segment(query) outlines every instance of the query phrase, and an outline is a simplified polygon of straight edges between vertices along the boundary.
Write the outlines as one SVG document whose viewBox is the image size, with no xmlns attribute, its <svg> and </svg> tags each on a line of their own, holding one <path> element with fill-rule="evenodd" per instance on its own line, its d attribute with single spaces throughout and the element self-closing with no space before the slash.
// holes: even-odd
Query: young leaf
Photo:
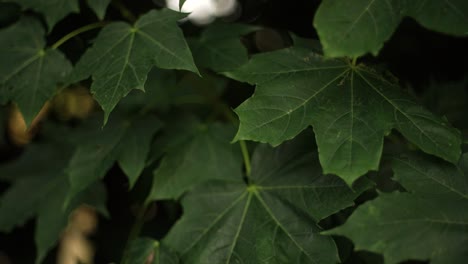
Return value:
<svg viewBox="0 0 468 264">
<path fill-rule="evenodd" d="M 241 178 L 242 172 L 242 162 L 239 144 L 231 144 L 230 142 L 235 132 L 234 127 L 230 125 L 213 124 L 208 126 L 200 124 L 194 131 L 186 132 L 190 133 L 189 138 L 170 150 L 162 160 L 159 166 L 154 172 L 154 177 L 152 190 L 149 199 L 176 199 L 187 190 L 193 186 L 205 181 L 215 179 L 236 179 Z"/>
<path fill-rule="evenodd" d="M 392 81 L 387 80 L 379 73 L 364 65 L 353 66 L 341 60 L 326 60 L 321 56 L 301 48 L 295 47 L 255 56 L 247 64 L 228 74 L 232 78 L 258 85 L 255 94 L 235 110 L 240 119 L 240 126 L 235 140 L 254 140 L 277 145 L 294 137 L 309 125 L 313 125 L 319 150 L 320 159 L 324 172 L 337 174 L 350 184 L 356 179 L 370 170 L 376 170 L 379 164 L 383 143 L 383 137 L 389 133 L 392 128 L 396 128 L 409 140 L 428 153 L 436 155 L 452 162 L 456 162 L 461 152 L 460 148 L 461 140 L 459 131 L 450 126 L 446 120 L 437 117 L 417 104 Z"/>
<path fill-rule="evenodd" d="M 0 66 L 0 95 L 4 98 L 0 98 L 0 101 L 5 102 L 11 100 L 17 103 L 23 115 L 27 125 L 29 125 L 48 99 L 55 93 L 57 84 L 63 81 L 71 70 L 71 65 L 61 52 L 51 49 L 45 49 L 44 30 L 38 21 L 30 18 L 22 18 L 19 22 L 7 28 L 0 30 L 0 61 L 4 62 Z"/>
<path fill-rule="evenodd" d="M 468 256 L 468 232 L 466 228 L 468 224 L 468 211 L 460 208 L 468 208 L 468 155 L 464 154 L 460 160 L 459 167 L 429 158 L 414 157 L 401 159 L 396 159 L 394 164 L 395 178 L 411 193 L 398 193 L 382 194 L 376 199 L 366 203 L 358 208 L 343 226 L 324 232 L 328 234 L 344 235 L 352 239 L 357 248 L 382 253 L 387 263 L 396 263 L 408 259 L 429 260 L 433 263 L 441 264 L 450 263 L 463 263 Z"/>
<path fill-rule="evenodd" d="M 179 262 L 178 258 L 175 254 L 165 247 L 159 242 L 150 238 L 142 237 L 143 238 L 138 238 L 132 242 L 129 247 L 129 260 L 128 264 L 140 264 L 144 263 L 153 264 L 178 264 Z"/>
<path fill-rule="evenodd" d="M 241 43 L 239 38 L 243 35 L 248 34 L 258 29 L 256 27 L 239 24 L 214 24 L 207 28 L 198 39 L 191 39 L 189 43 L 193 53 L 196 63 L 201 66 L 209 68 L 217 72 L 220 72 L 232 70 L 244 64 L 248 61 L 248 56 L 246 48 Z"/>
<path fill-rule="evenodd" d="M 111 1 L 112 0 L 87 0 L 87 3 L 90 8 L 94 11 L 98 18 L 102 20 L 104 17 L 106 13 L 107 8 Z"/>
<path fill-rule="evenodd" d="M 44 15 L 49 29 L 49 31 L 53 28 L 55 24 L 66 16 L 70 13 L 75 13 L 79 12 L 79 4 L 77 0 L 46 0 L 48 1 L 40 0 L 8 0 L 16 3 L 27 9 L 31 9 Z"/>
<path fill-rule="evenodd" d="M 441 1 L 437 0 L 421 1 L 391 0 L 358 0 L 354 1 L 340 0 L 324 0 L 321 4 L 314 18 L 314 25 L 318 32 L 326 56 L 333 57 L 341 57 L 345 56 L 358 57 L 370 52 L 374 55 L 378 54 L 383 45 L 392 35 L 404 16 L 410 16 L 427 28 L 449 34 L 464 36 L 468 31 L 468 2 L 464 0 Z"/>
<path fill-rule="evenodd" d="M 94 96 L 105 112 L 104 122 L 106 122 L 110 113 L 121 99 L 133 89 L 144 90 L 144 86 L 148 73 L 153 66 L 169 69 L 184 69 L 198 73 L 189 49 L 181 31 L 176 22 L 185 15 L 167 9 L 151 11 L 139 19 L 134 26 L 121 22 L 116 22 L 107 26 L 100 32 L 93 45 L 82 57 L 77 64 L 70 80 L 74 82 L 87 78 L 92 75 L 93 79 L 91 90 Z"/>
<path fill-rule="evenodd" d="M 267 263 L 273 260 L 278 263 L 336 263 L 338 259 L 336 248 L 332 239 L 318 234 L 320 229 L 317 225 L 317 221 L 341 209 L 353 204 L 353 199 L 369 186 L 365 183 L 357 187 L 354 193 L 342 180 L 334 176 L 325 176 L 320 173 L 320 167 L 314 154 L 305 152 L 301 147 L 304 143 L 301 139 L 283 144 L 275 150 L 263 144 L 256 149 L 252 163 L 252 174 L 248 185 L 239 177 L 230 181 L 211 181 L 198 186 L 182 198 L 184 214 L 165 238 L 167 245 L 181 253 L 181 260 L 185 263 Z"/>
<path fill-rule="evenodd" d="M 161 128 L 161 124 L 159 120 L 152 116 L 142 116 L 131 121 L 119 120 L 112 122 L 102 130 L 101 129 L 89 131 L 80 137 L 79 141 L 79 145 L 72 158 L 67 168 L 67 172 L 70 180 L 72 189 L 69 193 L 69 198 L 74 197 L 75 194 L 88 186 L 92 183 L 105 176 L 106 172 L 111 168 L 113 164 L 117 161 L 129 179 L 131 188 L 145 167 L 146 158 L 149 152 L 150 143 L 154 134 Z"/>
</svg>

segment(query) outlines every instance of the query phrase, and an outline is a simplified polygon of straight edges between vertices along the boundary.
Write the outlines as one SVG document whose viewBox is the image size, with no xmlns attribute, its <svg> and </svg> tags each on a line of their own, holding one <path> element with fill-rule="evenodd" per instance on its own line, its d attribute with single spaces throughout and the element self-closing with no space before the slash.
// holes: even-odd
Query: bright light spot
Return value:
<svg viewBox="0 0 468 264">
<path fill-rule="evenodd" d="M 206 24 L 210 23 L 217 17 L 227 16 L 233 12 L 237 6 L 236 0 L 187 0 L 182 7 L 182 12 L 186 13 L 190 13 L 188 19 L 197 24 Z M 173 10 L 179 11 L 179 0 L 166 0 L 167 7 Z"/>
</svg>

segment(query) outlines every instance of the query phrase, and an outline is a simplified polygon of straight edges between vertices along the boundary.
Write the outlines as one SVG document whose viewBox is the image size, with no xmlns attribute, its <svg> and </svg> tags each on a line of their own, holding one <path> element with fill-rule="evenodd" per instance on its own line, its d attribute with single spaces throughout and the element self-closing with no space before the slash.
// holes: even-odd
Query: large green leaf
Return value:
<svg viewBox="0 0 468 264">
<path fill-rule="evenodd" d="M 466 35 L 468 31 L 468 2 L 464 0 L 449 0 L 445 1 L 435 0 L 422 1 L 404 0 L 357 0 L 353 1 L 341 0 L 324 0 L 321 4 L 315 16 L 314 23 L 319 35 L 326 56 L 335 57 L 349 56 L 358 57 L 370 52 L 376 56 L 383 45 L 391 36 L 405 16 L 410 16 L 427 28 L 445 33 L 462 36 Z"/>
<path fill-rule="evenodd" d="M 168 234 L 164 241 L 180 253 L 183 263 L 324 263 L 335 263 L 339 260 L 333 240 L 329 237 L 319 235 L 318 221 L 323 218 L 353 204 L 353 199 L 369 186 L 364 183 L 356 187 L 354 193 L 339 177 L 322 175 L 316 155 L 302 149 L 302 145 L 312 145 L 300 140 L 283 144 L 275 149 L 261 144 L 254 153 L 252 163 L 252 174 L 247 185 L 240 176 L 236 179 L 211 181 L 198 186 L 182 198 L 184 214 Z"/>
<path fill-rule="evenodd" d="M 188 135 L 180 142 L 180 138 L 175 140 L 181 143 L 171 148 L 161 162 L 158 168 L 155 170 L 152 190 L 149 199 L 177 199 L 184 192 L 193 186 L 207 180 L 218 179 L 236 179 L 241 178 L 242 172 L 242 162 L 239 144 L 231 144 L 230 142 L 236 131 L 232 125 L 213 124 L 208 126 L 199 123 L 197 127 L 191 126 L 194 130 L 185 131 Z M 173 134 L 169 136 L 173 136 L 179 138 L 181 135 Z"/>
<path fill-rule="evenodd" d="M 326 232 L 328 234 L 344 235 L 352 239 L 358 249 L 362 249 L 382 253 L 387 263 L 396 263 L 408 259 L 429 260 L 433 263 L 441 264 L 464 263 L 468 256 L 468 201 L 468 155 L 464 154 L 461 159 L 458 167 L 432 158 L 415 157 L 396 159 L 394 163 L 395 177 L 410 193 L 399 193 L 381 194 L 378 198 L 359 207 L 344 225 Z"/>
<path fill-rule="evenodd" d="M 94 127 L 94 129 L 83 128 L 84 132 L 80 134 L 77 140 L 79 144 L 67 168 L 67 172 L 70 180 L 72 189 L 69 193 L 69 198 L 72 198 L 77 193 L 104 176 L 111 167 L 117 161 L 120 166 L 129 179 L 130 187 L 132 187 L 145 167 L 151 141 L 154 135 L 161 127 L 161 122 L 155 117 L 149 115 L 147 116 L 136 117 L 130 121 L 123 119 L 116 119 L 103 129 Z"/>
<path fill-rule="evenodd" d="M 256 30 L 256 27 L 239 24 L 213 24 L 204 31 L 203 31 L 200 37 L 189 41 L 196 63 L 201 66 L 209 68 L 217 72 L 232 70 L 247 62 L 248 58 L 247 50 L 240 41 L 240 37 Z"/>
<path fill-rule="evenodd" d="M 129 260 L 128 264 L 140 264 L 144 263 L 153 264 L 178 264 L 179 262 L 178 257 L 172 252 L 167 248 L 163 246 L 160 242 L 150 238 L 142 237 L 143 238 L 138 238 L 130 243 L 128 251 Z M 152 262 L 148 263 L 148 259 L 153 260 Z"/>
<path fill-rule="evenodd" d="M 20 4 L 24 8 L 31 9 L 44 15 L 50 31 L 56 23 L 62 19 L 70 13 L 75 13 L 79 12 L 79 4 L 77 0 L 6 0 L 9 2 L 14 2 Z"/>
<path fill-rule="evenodd" d="M 51 49 L 45 49 L 44 30 L 38 21 L 28 18 L 24 18 L 15 24 L 7 28 L 0 30 L 0 73 L 0 102 L 4 103 L 11 100 L 17 103 L 24 117 L 27 124 L 29 125 L 46 101 L 55 93 L 58 83 L 62 82 L 67 75 L 72 70 L 71 65 L 61 52 Z"/>
<path fill-rule="evenodd" d="M 98 208 L 101 212 L 105 213 L 105 206 L 106 192 L 102 185 L 97 185 L 78 194 L 67 207 L 64 202 L 70 188 L 69 182 L 66 176 L 65 170 L 72 153 L 71 149 L 67 146 L 59 146 L 52 144 L 30 145 L 25 153 L 17 160 L 0 168 L 0 174 L 5 175 L 8 180 L 12 182 L 12 186 L 4 193 L 0 200 L 0 231 L 9 232 L 15 227 L 21 225 L 30 218 L 37 215 L 35 238 L 37 249 L 36 263 L 40 263 L 58 239 L 67 222 L 69 213 L 80 204 L 85 203 Z"/>
<path fill-rule="evenodd" d="M 77 64 L 70 81 L 78 81 L 87 78 L 92 75 L 93 79 L 91 90 L 95 98 L 105 111 L 105 123 L 109 115 L 121 98 L 125 96 L 133 89 L 144 90 L 144 86 L 148 73 L 153 66 L 170 69 L 184 69 L 197 72 L 189 48 L 177 23 L 184 15 L 167 9 L 151 11 L 140 18 L 134 26 L 121 22 L 116 22 L 107 26 L 100 32 L 93 45 L 82 57 Z"/>
<path fill-rule="evenodd" d="M 377 170 L 383 145 L 383 137 L 389 133 L 392 128 L 396 128 L 409 140 L 426 152 L 453 162 L 457 161 L 461 152 L 460 148 L 461 140 L 459 131 L 455 129 L 444 119 L 438 118 L 419 105 L 406 94 L 402 92 L 399 86 L 391 79 L 387 80 L 382 74 L 362 64 L 355 66 L 341 60 L 328 60 L 306 49 L 295 47 L 255 56 L 247 64 L 228 74 L 230 77 L 257 85 L 255 94 L 235 110 L 240 119 L 240 127 L 235 140 L 253 140 L 277 145 L 296 136 L 299 132 L 312 124 L 319 149 L 320 159 L 324 172 L 337 174 L 349 183 L 370 170 Z"/>
</svg>

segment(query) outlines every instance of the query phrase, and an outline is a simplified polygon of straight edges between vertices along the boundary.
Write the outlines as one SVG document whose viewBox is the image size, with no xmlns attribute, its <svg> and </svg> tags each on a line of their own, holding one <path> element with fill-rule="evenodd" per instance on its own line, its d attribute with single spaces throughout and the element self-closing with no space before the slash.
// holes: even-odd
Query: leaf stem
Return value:
<svg viewBox="0 0 468 264">
<path fill-rule="evenodd" d="M 244 162 L 246 173 L 247 178 L 250 178 L 251 172 L 251 168 L 250 157 L 246 143 L 244 140 L 240 140 L 239 142 L 241 149 L 244 161 Z"/>
<path fill-rule="evenodd" d="M 149 201 L 145 201 L 145 202 L 138 212 L 134 223 L 130 231 L 129 236 L 127 240 L 122 259 L 121 264 L 127 264 L 129 261 L 129 248 L 132 241 L 136 239 L 139 235 L 143 226 L 144 222 L 144 217 L 150 203 Z"/>
<path fill-rule="evenodd" d="M 84 32 L 85 32 L 98 28 L 105 26 L 108 22 L 104 21 L 99 22 L 86 25 L 77 29 L 72 31 L 61 38 L 51 46 L 52 49 L 56 49 L 62 45 L 64 43 L 70 39 Z"/>
<path fill-rule="evenodd" d="M 352 65 L 353 67 L 356 66 L 357 61 L 357 57 L 354 57 L 352 60 Z"/>
</svg>

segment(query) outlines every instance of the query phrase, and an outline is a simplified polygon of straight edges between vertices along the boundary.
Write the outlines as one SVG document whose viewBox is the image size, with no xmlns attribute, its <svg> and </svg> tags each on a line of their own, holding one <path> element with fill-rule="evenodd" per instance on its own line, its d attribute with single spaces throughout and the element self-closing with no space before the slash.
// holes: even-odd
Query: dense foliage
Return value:
<svg viewBox="0 0 468 264">
<path fill-rule="evenodd" d="M 0 0 L 0 95 L 2 128 L 0 178 L 0 260 L 9 258 L 16 263 L 64 263 L 71 256 L 72 261 L 104 263 L 308 263 L 374 263 L 425 262 L 445 264 L 468 262 L 468 155 L 463 153 L 468 109 L 468 0 L 345 0 L 297 1 L 299 8 L 283 8 L 287 1 L 240 1 L 237 15 L 197 27 L 184 18 L 188 15 L 165 8 L 160 1 L 76 0 Z M 433 48 L 439 54 L 422 54 L 435 57 L 417 64 L 423 71 L 403 65 L 418 51 L 417 42 Z M 446 64 L 441 55 L 465 64 Z M 267 11 L 282 12 L 282 21 Z M 286 22 L 290 18 L 301 26 Z"/>
</svg>

